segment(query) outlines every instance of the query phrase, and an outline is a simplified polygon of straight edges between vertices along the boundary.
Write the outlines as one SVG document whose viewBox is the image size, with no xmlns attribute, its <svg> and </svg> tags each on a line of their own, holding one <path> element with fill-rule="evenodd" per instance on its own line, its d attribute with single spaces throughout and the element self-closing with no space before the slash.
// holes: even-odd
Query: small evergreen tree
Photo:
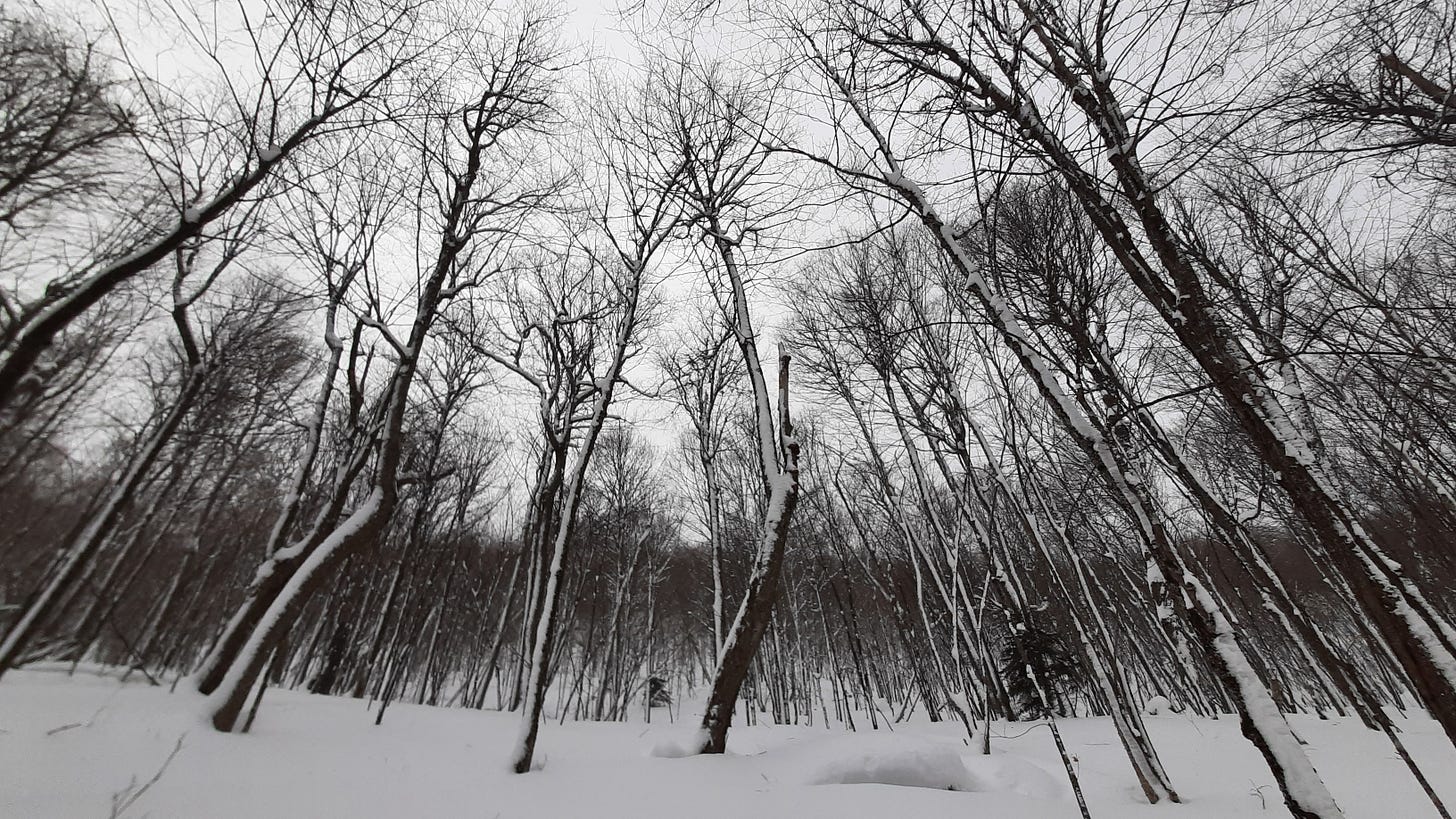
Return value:
<svg viewBox="0 0 1456 819">
<path fill-rule="evenodd" d="M 1066 645 L 1055 633 L 1033 624 L 1023 628 L 1014 629 L 1004 640 L 1000 654 L 1000 662 L 1009 695 L 1018 718 L 1038 718 L 1050 711 L 1059 716 L 1068 716 L 1068 695 L 1081 688 L 1085 682 L 1082 668 Z M 1050 702 L 1043 703 L 1038 690 L 1038 682 Z"/>
</svg>

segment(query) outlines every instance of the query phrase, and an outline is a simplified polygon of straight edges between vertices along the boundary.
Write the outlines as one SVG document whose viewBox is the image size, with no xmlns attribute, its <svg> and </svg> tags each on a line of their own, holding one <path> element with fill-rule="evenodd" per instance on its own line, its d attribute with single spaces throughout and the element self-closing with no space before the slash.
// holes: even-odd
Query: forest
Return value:
<svg viewBox="0 0 1456 819">
<path fill-rule="evenodd" d="M 1144 803 L 1180 802 L 1149 717 L 1232 718 L 1243 749 L 1273 783 L 1267 804 L 1300 818 L 1346 816 L 1292 720 L 1343 720 L 1369 734 L 1439 817 L 1456 729 L 1456 5 L 1448 0 L 765 0 L 634 0 L 586 9 L 516 0 L 18 0 L 0 7 L 0 704 L 26 673 L 107 673 L 186 696 L 213 732 L 245 733 L 290 691 L 363 701 L 375 726 L 410 704 L 509 713 L 509 769 L 532 777 L 564 723 L 682 720 L 695 730 L 682 753 L 722 755 L 741 727 L 793 725 L 879 731 L 928 720 L 984 755 L 1009 722 L 1046 725 L 1075 808 L 1091 816 L 1062 726 L 1098 717 L 1127 787 Z M 1407 747 L 1413 718 L 1430 719 L 1442 758 Z"/>
</svg>

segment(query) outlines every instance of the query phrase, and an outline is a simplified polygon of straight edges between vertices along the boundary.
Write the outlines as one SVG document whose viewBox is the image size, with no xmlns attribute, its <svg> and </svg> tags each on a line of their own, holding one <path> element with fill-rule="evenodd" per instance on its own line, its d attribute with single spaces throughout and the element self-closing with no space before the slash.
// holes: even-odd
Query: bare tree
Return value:
<svg viewBox="0 0 1456 819">
<path fill-rule="evenodd" d="M 879 182 L 906 204 L 965 278 L 967 288 L 1042 395 L 1134 521 L 1148 550 L 1150 579 L 1181 591 L 1181 610 L 1238 705 L 1246 733 L 1271 766 L 1292 811 L 1301 816 L 1338 816 L 1340 812 L 1255 672 L 1222 606 L 1196 574 L 1190 571 L 1171 536 L 1165 518 L 1138 471 L 1110 441 L 1111 431 L 1086 414 L 1070 397 L 1016 315 L 970 257 L 951 221 L 939 212 L 924 185 L 907 175 L 906 159 L 863 98 L 865 84 L 876 82 L 863 64 L 816 48 L 812 56 L 846 108 L 846 117 L 868 136 L 863 155 L 873 170 L 860 170 L 841 161 L 838 165 L 851 180 Z M 991 80 L 988 71 L 945 39 L 938 22 L 949 19 L 918 4 L 906 8 L 847 15 L 847 28 L 854 43 L 849 54 L 884 53 L 893 65 L 906 67 L 932 82 L 954 83 L 953 88 L 987 101 L 995 111 L 1023 119 L 1014 121 L 1033 139 L 1053 138 L 1030 98 L 1008 92 Z M 1079 197 L 1090 185 L 1084 170 L 1068 181 Z M 999 27 L 987 33 L 972 26 L 962 36 L 990 36 L 999 45 Z M 1071 157 L 1058 141 L 1046 150 L 1055 159 Z M 1120 261 L 1137 258 L 1129 247 L 1113 247 Z M 1047 9 L 1030 14 L 1033 34 Z M 1118 219 L 1108 210 L 1091 212 L 1095 224 L 1099 215 Z M 954 68 L 936 70 L 939 60 L 949 61 Z M 1012 89 L 1020 89 L 1018 74 L 1011 73 Z M 1124 226 L 1121 236 L 1132 236 Z"/>
<path fill-rule="evenodd" d="M 79 205 L 107 190 L 120 162 L 119 152 L 136 136 L 134 118 L 122 102 L 124 88 L 107 72 L 96 42 L 72 42 L 73 35 L 56 25 L 22 12 L 18 16 L 9 8 L 0 19 L 0 59 L 10 68 L 0 86 L 0 147 L 0 220 L 8 232 L 29 231 L 43 214 L 51 214 L 68 205 Z M 4 302 L 7 323 L 19 321 L 18 307 L 7 297 Z"/>
<path fill-rule="evenodd" d="M 713 640 L 716 649 L 721 649 L 724 640 L 725 616 L 725 595 L 723 581 L 724 522 L 721 507 L 718 462 L 719 456 L 726 445 L 725 416 L 721 409 L 733 381 L 738 379 L 737 369 L 728 357 L 727 346 L 732 337 L 730 333 L 717 330 L 713 321 L 694 335 L 694 343 L 681 353 L 663 355 L 660 361 L 673 400 L 688 417 L 691 427 L 690 452 L 702 481 L 702 514 L 712 571 L 712 607 L 710 613 Z"/>
<path fill-rule="evenodd" d="M 21 274 L 35 296 L 5 295 L 6 324 L 0 342 L 0 408 L 10 403 L 41 355 L 67 326 L 116 289 L 169 258 L 237 211 L 277 191 L 271 183 L 313 141 L 339 129 L 365 125 L 379 117 L 377 106 L 394 91 L 394 80 L 426 47 L 414 30 L 418 7 L 414 2 L 367 4 L 340 2 L 285 6 L 271 3 L 257 21 L 246 8 L 237 8 L 246 55 L 224 52 L 221 44 L 236 39 L 214 29 L 223 18 L 175 7 L 181 39 L 195 44 L 227 85 L 218 106 L 197 111 L 185 89 L 168 90 L 133 68 L 138 110 L 123 116 L 93 75 L 70 81 L 66 72 L 86 71 L 63 56 L 45 75 L 45 97 L 66 100 L 68 84 L 80 83 L 81 102 L 53 113 L 47 125 L 65 131 L 58 141 L 41 147 L 41 154 L 71 143 L 73 162 L 114 139 L 108 119 L 124 124 L 123 133 L 137 137 L 132 150 L 141 154 L 140 180 L 125 196 L 142 201 L 118 218 L 115 231 Z M 250 85 L 229 64 L 245 58 L 260 76 Z M 48 188 L 44 178 L 31 175 L 38 192 Z M 61 172 L 61 163 L 51 162 L 51 174 Z M 25 105 L 23 95 L 9 101 Z"/>
<path fill-rule="evenodd" d="M 1456 147 L 1456 55 L 1450 43 L 1456 36 L 1456 12 L 1444 4 L 1401 1 L 1361 9 L 1312 62 L 1288 78 L 1287 125 L 1313 127 L 1313 150 L 1418 160 L 1430 151 Z M 1442 164 L 1438 154 L 1433 157 L 1438 175 Z"/>
<path fill-rule="evenodd" d="M 230 340 L 225 317 L 220 328 L 204 343 L 193 323 L 192 311 L 215 283 L 246 249 L 249 231 L 245 222 L 243 228 L 216 246 L 199 242 L 174 253 L 175 272 L 171 288 L 171 317 L 182 351 L 176 396 L 157 418 L 108 492 L 99 509 L 74 538 L 45 584 L 31 595 L 20 616 L 10 626 L 0 647 L 0 675 L 17 663 L 33 635 L 61 597 L 65 596 L 113 531 L 127 507 L 207 385 L 218 356 L 236 352 L 213 347 L 218 339 Z"/>
<path fill-rule="evenodd" d="M 777 418 L 773 405 L 774 396 L 765 376 L 749 301 L 746 251 L 773 220 L 763 206 L 780 204 L 765 195 L 767 152 L 762 131 L 773 114 L 772 106 L 745 87 L 734 87 L 713 68 L 699 70 L 686 61 L 662 68 L 664 147 L 680 156 L 685 176 L 681 194 L 711 271 L 726 280 L 717 295 L 740 352 L 751 394 L 753 439 L 764 507 L 759 539 L 742 602 L 719 647 L 717 666 L 702 723 L 702 753 L 723 753 L 739 693 L 770 622 L 779 587 L 789 526 L 799 494 L 799 449 L 789 417 L 789 352 L 781 350 L 778 357 Z"/>
<path fill-rule="evenodd" d="M 607 195 L 592 208 L 591 215 L 604 240 L 604 250 L 588 252 L 585 281 L 595 285 L 576 289 L 585 303 L 561 300 L 551 317 L 523 329 L 515 356 L 495 358 L 533 385 L 541 398 L 543 427 L 557 463 L 553 470 L 560 480 L 560 498 L 550 507 L 532 511 L 540 534 L 538 591 L 529 612 L 530 668 L 525 688 L 521 730 L 510 764 L 517 774 L 530 771 L 551 668 L 569 551 L 587 483 L 588 468 L 610 414 L 616 390 L 625 382 L 627 365 L 638 349 L 639 336 L 648 317 L 653 271 L 667 242 L 683 222 L 683 209 L 676 199 L 684 168 L 679 157 L 642 141 L 641 99 L 629 96 L 618 109 L 602 111 L 602 132 L 597 146 Z M 545 375 L 533 375 L 520 365 L 519 351 L 535 334 L 544 346 Z M 585 334 L 562 345 L 560 334 Z M 568 469 L 565 462 L 571 446 L 577 451 Z"/>
<path fill-rule="evenodd" d="M 294 189 L 300 222 L 285 229 L 284 236 L 296 255 L 315 275 L 323 297 L 323 340 L 329 352 L 306 423 L 305 434 L 297 460 L 263 550 L 266 560 L 254 576 L 244 601 L 228 622 L 197 670 L 197 687 L 206 694 L 215 689 L 256 619 L 282 588 L 301 553 L 285 560 L 274 560 L 296 533 L 325 443 L 327 427 L 345 357 L 346 339 L 353 339 L 349 375 L 354 376 L 353 364 L 364 327 L 362 319 L 344 313 L 345 301 L 354 293 L 356 280 L 376 263 L 376 250 L 389 218 L 399 205 L 390 199 L 396 191 L 370 175 L 388 160 L 371 155 L 365 146 L 347 145 L 359 165 L 341 158 L 341 167 L 353 169 L 348 178 L 321 191 L 311 184 Z M 328 500 L 304 537 L 314 537 L 337 522 L 350 487 L 367 454 L 356 447 L 353 456 L 337 460 L 326 477 Z M 363 405 L 351 379 L 345 436 L 357 444 L 361 430 L 358 417 Z"/>
<path fill-rule="evenodd" d="M 542 121 L 550 100 L 547 78 L 555 57 L 546 20 L 528 17 L 491 40 L 480 42 L 466 32 L 459 42 L 460 57 L 441 66 L 460 85 L 436 84 L 419 117 L 407 118 L 400 142 L 419 152 L 419 228 L 435 235 L 435 247 L 417 246 L 418 288 L 405 337 L 398 337 L 391 328 L 382 291 L 371 286 L 363 322 L 382 338 L 394 361 L 369 414 L 371 430 L 366 451 L 373 467 L 358 500 L 336 525 L 323 525 L 269 558 L 271 571 L 287 571 L 288 577 L 271 598 L 244 604 L 257 616 L 234 621 L 248 635 L 233 655 L 217 664 L 227 670 L 211 694 L 212 723 L 220 730 L 233 730 L 253 685 L 309 598 L 342 559 L 373 540 L 388 523 L 398 503 L 404 424 L 421 357 L 439 316 L 449 301 L 511 263 L 511 238 L 517 234 L 528 206 L 550 193 L 501 170 Z M 350 481 L 334 490 L 350 495 Z"/>
</svg>

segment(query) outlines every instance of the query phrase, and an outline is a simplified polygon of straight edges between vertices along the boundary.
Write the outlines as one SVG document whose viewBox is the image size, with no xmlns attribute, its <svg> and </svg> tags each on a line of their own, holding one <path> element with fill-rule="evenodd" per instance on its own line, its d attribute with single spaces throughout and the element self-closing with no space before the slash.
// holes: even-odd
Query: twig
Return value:
<svg viewBox="0 0 1456 819">
<path fill-rule="evenodd" d="M 80 727 L 90 727 L 96 718 L 104 711 L 107 706 L 103 703 L 85 722 L 78 722 L 68 723 L 46 731 L 47 736 L 55 735 L 67 730 Z"/>
<path fill-rule="evenodd" d="M 152 777 L 139 787 L 135 786 L 135 776 L 130 785 L 113 795 L 112 802 L 111 819 L 117 819 L 137 801 L 151 787 L 159 781 L 182 748 L 186 733 L 178 738 L 172 750 Z"/>
</svg>

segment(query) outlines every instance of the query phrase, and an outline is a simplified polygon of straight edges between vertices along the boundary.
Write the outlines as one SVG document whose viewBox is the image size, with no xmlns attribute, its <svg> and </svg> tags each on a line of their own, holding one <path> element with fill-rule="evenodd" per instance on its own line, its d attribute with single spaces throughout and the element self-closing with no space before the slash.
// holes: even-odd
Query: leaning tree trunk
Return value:
<svg viewBox="0 0 1456 819">
<path fill-rule="evenodd" d="M 756 654 L 758 645 L 771 618 L 773 604 L 777 594 L 789 524 L 798 496 L 797 478 L 785 477 L 778 482 L 770 496 L 764 522 L 764 531 L 742 603 L 720 651 L 718 666 L 703 719 L 702 753 L 723 753 L 738 694 Z"/>
<path fill-rule="evenodd" d="M 329 501 L 316 517 L 310 530 L 297 541 L 270 553 L 256 571 L 243 600 L 202 662 L 195 681 L 196 688 L 205 695 L 211 695 L 221 683 L 253 632 L 301 566 L 305 565 L 334 529 L 348 499 L 349 488 L 354 478 L 367 464 L 368 448 L 361 445 L 341 468 L 331 490 Z"/>
<path fill-rule="evenodd" d="M 1019 125 L 1062 176 L 1130 278 L 1207 375 L 1293 504 L 1315 532 L 1355 594 L 1356 600 L 1387 642 L 1413 684 L 1418 696 L 1452 741 L 1456 743 L 1456 626 L 1431 604 L 1404 568 L 1380 549 L 1336 491 L 1307 437 L 1299 430 L 1234 332 L 1223 323 L 1211 298 L 1186 255 L 1157 198 L 1157 190 L 1142 165 L 1110 76 L 1103 73 L 1081 78 L 1063 53 L 1062 38 L 1051 20 L 1037 19 L 1029 27 L 1050 55 L 1053 73 L 1098 131 L 1117 182 L 1155 258 L 1145 258 L 1121 212 L 1102 196 L 1096 181 L 1029 106 L 1020 105 L 977 72 L 975 93 Z M 1153 267 L 1154 259 L 1171 280 L 1171 287 Z"/>
<path fill-rule="evenodd" d="M 701 753 L 723 753 L 726 749 L 726 739 L 741 686 L 746 678 L 771 617 L 781 575 L 788 529 L 799 495 L 797 444 L 793 443 L 787 405 L 790 356 L 781 353 L 779 365 L 780 434 L 789 444 L 784 447 L 785 467 L 781 472 L 774 463 L 762 534 L 742 603 L 720 649 L 718 665 L 703 718 Z M 750 370 L 758 370 L 756 352 L 749 359 Z M 767 397 L 765 393 L 760 402 L 760 413 L 767 412 Z M 763 383 L 760 371 L 754 387 Z"/>
<path fill-rule="evenodd" d="M 967 413 L 961 416 L 985 457 L 993 478 L 1004 494 L 1014 514 L 1046 563 L 1054 587 L 1062 594 L 1094 683 L 1106 701 L 1108 712 L 1146 798 L 1152 805 L 1165 799 L 1175 803 L 1181 801 L 1164 768 L 1129 691 L 1125 678 L 1116 660 L 1111 635 L 1085 584 L 1079 582 L 1075 596 L 1064 579 L 1047 541 L 1021 494 L 1016 492 L 1001 467 L 983 431 Z M 1051 532 L 1060 533 L 1061 523 L 1047 511 L 1046 522 Z M 1081 557 L 1062 539 L 1058 539 L 1069 560 L 1080 561 Z M 1083 575 L 1078 571 L 1077 578 L 1082 581 Z"/>
<path fill-rule="evenodd" d="M 1332 819 L 1343 815 L 1252 667 L 1230 622 L 1199 579 L 1185 567 L 1141 478 L 1122 463 L 1102 432 L 1062 390 L 1049 365 L 1030 343 L 1030 337 L 1006 302 L 990 286 L 951 227 L 942 219 L 920 185 L 906 176 L 888 141 L 842 79 L 831 71 L 858 118 L 871 133 L 888 168 L 881 180 L 910 207 L 963 278 L 988 318 L 1055 414 L 1096 468 L 1138 528 L 1151 561 L 1166 582 L 1182 592 L 1188 604 L 1178 608 L 1211 661 L 1216 674 L 1238 707 L 1243 733 L 1263 755 L 1281 789 L 1287 807 L 1299 819 Z"/>
<path fill-rule="evenodd" d="M 767 500 L 760 543 L 738 613 L 719 648 L 717 668 L 702 721 L 701 753 L 723 753 L 739 692 L 753 662 L 777 597 L 788 529 L 799 495 L 799 444 L 794 440 L 788 405 L 790 355 L 780 351 L 778 375 L 779 426 L 776 436 L 771 398 L 759 356 L 744 280 L 735 255 L 738 246 L 725 233 L 717 211 L 705 214 L 704 234 L 710 238 L 727 274 L 731 288 L 733 316 L 732 329 L 744 361 L 753 396 L 758 459 Z"/>
<path fill-rule="evenodd" d="M 304 606 L 343 558 L 374 539 L 387 523 L 396 499 L 393 492 L 377 485 L 354 512 L 311 553 L 308 559 L 293 573 L 253 628 L 211 697 L 211 723 L 219 731 L 229 732 L 237 729 L 237 720 L 246 704 L 249 693 L 265 668 L 274 650 L 280 645 Z"/>
</svg>

